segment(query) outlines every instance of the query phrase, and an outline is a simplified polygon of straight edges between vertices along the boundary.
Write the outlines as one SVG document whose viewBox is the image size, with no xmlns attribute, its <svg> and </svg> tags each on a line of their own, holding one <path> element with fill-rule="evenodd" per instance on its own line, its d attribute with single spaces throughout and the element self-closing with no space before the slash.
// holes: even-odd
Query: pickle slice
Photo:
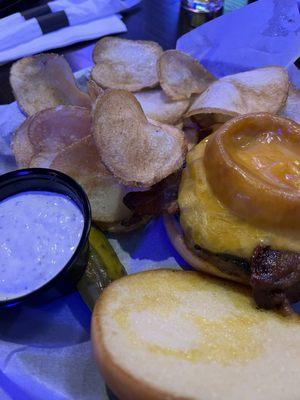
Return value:
<svg viewBox="0 0 300 400">
<path fill-rule="evenodd" d="M 113 281 L 126 275 L 126 271 L 106 237 L 99 229 L 92 227 L 89 238 L 90 244 L 90 251 L 88 264 L 85 272 L 78 284 L 77 287 L 84 301 L 91 310 L 93 309 L 95 302 L 106 286 L 107 286 Z"/>
<path fill-rule="evenodd" d="M 93 247 L 102 263 L 107 273 L 109 280 L 113 281 L 120 278 L 125 275 L 126 275 L 126 271 L 124 267 L 121 263 L 112 247 L 106 237 L 99 229 L 92 227 L 90 232 L 90 236 L 89 238 L 91 246 Z"/>
</svg>

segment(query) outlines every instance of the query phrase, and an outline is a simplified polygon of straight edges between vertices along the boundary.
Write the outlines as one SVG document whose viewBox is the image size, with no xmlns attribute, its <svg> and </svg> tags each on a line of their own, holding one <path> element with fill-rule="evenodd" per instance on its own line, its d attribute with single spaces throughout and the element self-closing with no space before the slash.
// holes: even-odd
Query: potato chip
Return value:
<svg viewBox="0 0 300 400">
<path fill-rule="evenodd" d="M 300 90 L 292 86 L 290 86 L 290 87 L 286 103 L 280 114 L 281 115 L 285 117 L 293 120 L 298 123 L 300 123 Z"/>
<path fill-rule="evenodd" d="M 38 55 L 24 58 L 14 63 L 11 69 L 10 76 L 10 82 L 14 93 L 18 103 L 23 112 L 28 115 L 32 115 L 39 111 L 59 105 L 75 105 L 90 108 L 90 100 L 87 94 L 82 92 L 77 88 L 73 74 L 70 67 L 63 56 L 52 54 L 40 54 Z"/>
<path fill-rule="evenodd" d="M 123 204 L 123 198 L 128 191 L 128 189 L 118 183 L 114 177 L 108 172 L 101 162 L 92 136 L 89 136 L 76 142 L 70 146 L 66 147 L 57 154 L 50 165 L 51 168 L 61 171 L 74 178 L 81 185 L 88 195 L 91 204 L 92 212 L 92 219 L 101 223 L 110 224 L 119 222 L 131 215 L 131 211 Z"/>
<path fill-rule="evenodd" d="M 192 150 L 193 147 L 195 147 L 195 145 L 199 143 L 200 138 L 200 134 L 199 129 L 195 128 L 187 127 L 189 128 L 184 128 L 184 132 L 187 143 L 188 149 L 188 151 Z"/>
<path fill-rule="evenodd" d="M 201 112 L 201 113 L 191 116 L 192 119 L 197 123 L 200 128 L 200 129 L 204 129 L 211 128 L 216 126 L 220 126 L 230 119 L 236 115 L 238 115 L 235 113 L 227 112 L 223 110 L 219 109 L 206 109 Z"/>
<path fill-rule="evenodd" d="M 32 168 L 50 168 L 50 166 L 52 162 L 56 156 L 57 153 L 55 152 L 50 153 L 46 152 L 42 152 L 34 155 L 33 156 L 30 162 L 29 167 Z"/>
<path fill-rule="evenodd" d="M 118 180 L 126 185 L 141 187 L 149 187 L 176 171 L 182 166 L 187 149 L 183 133 L 177 128 L 159 123 L 154 124 L 148 121 L 140 105 L 132 93 L 121 90 L 112 90 L 106 92 L 97 100 L 94 111 L 93 126 L 94 139 L 103 163 Z"/>
<path fill-rule="evenodd" d="M 236 115 L 260 112 L 267 112 L 275 114 L 282 108 L 285 103 L 288 92 L 289 84 L 288 76 L 285 70 L 280 67 L 265 67 L 224 77 L 213 83 L 200 95 L 196 97 L 185 117 L 193 116 L 201 126 L 208 126 L 217 123 L 222 123 Z"/>
<path fill-rule="evenodd" d="M 91 130 L 91 119 L 89 110 L 85 108 L 73 106 L 60 106 L 41 111 L 32 117 L 28 129 L 28 137 L 33 149 L 35 155 L 42 153 L 50 154 L 55 153 L 60 149 L 72 144 L 76 141 L 81 139 L 89 135 Z"/>
<path fill-rule="evenodd" d="M 176 125 L 174 125 L 177 129 L 182 130 L 183 130 L 184 125 L 183 122 L 181 122 L 177 123 Z"/>
<path fill-rule="evenodd" d="M 211 83 L 217 79 L 203 67 L 199 62 L 189 55 L 177 50 L 168 50 L 163 53 L 158 62 L 158 73 L 160 84 L 166 94 L 170 99 L 175 100 L 189 99 L 192 94 L 200 94 L 205 90 L 206 90 Z"/>
<path fill-rule="evenodd" d="M 149 41 L 136 41 L 112 37 L 107 37 L 98 41 L 93 53 L 93 58 L 96 65 L 92 68 L 91 76 L 94 81 L 103 88 L 124 89 L 131 91 L 138 91 L 144 88 L 151 88 L 158 85 L 157 62 L 162 53 L 162 49 L 157 43 Z"/>
<path fill-rule="evenodd" d="M 32 120 L 32 117 L 28 117 L 17 129 L 13 134 L 12 143 L 12 150 L 15 157 L 17 166 L 20 168 L 27 168 L 30 164 L 31 159 L 34 155 L 34 150 L 32 146 L 28 137 L 28 128 Z"/>
<path fill-rule="evenodd" d="M 103 228 L 109 224 L 112 231 L 112 227 L 120 224 L 125 219 L 129 218 L 132 213 L 123 203 L 123 198 L 128 191 L 124 186 L 119 184 L 115 179 L 93 179 L 78 181 L 82 186 L 86 192 L 89 198 L 92 210 L 92 217 L 94 221 L 98 222 Z M 124 230 L 119 227 L 118 231 Z"/>
<path fill-rule="evenodd" d="M 94 103 L 99 95 L 103 94 L 104 90 L 98 85 L 97 84 L 94 80 L 90 79 L 87 82 L 87 91 L 92 103 Z"/>
<path fill-rule="evenodd" d="M 26 119 L 24 123 L 17 129 L 13 136 L 12 149 L 15 156 L 18 167 L 48 167 L 57 151 L 75 142 L 76 141 L 89 135 L 91 130 L 91 119 L 89 111 L 85 108 L 73 106 L 60 106 L 41 111 Z"/>
<path fill-rule="evenodd" d="M 76 141 L 70 145 L 66 146 L 58 151 L 51 163 L 51 167 L 60 170 L 73 177 L 80 180 L 84 179 L 86 180 L 98 177 L 101 179 L 114 179 L 112 176 L 102 163 L 99 155 L 92 135 L 85 136 L 86 137 Z"/>
<path fill-rule="evenodd" d="M 147 117 L 160 122 L 168 124 L 177 124 L 181 120 L 183 115 L 186 111 L 189 106 L 189 100 L 171 101 L 169 100 L 162 90 L 157 88 L 134 93 L 135 96 L 141 105 L 144 112 Z"/>
<path fill-rule="evenodd" d="M 70 176 L 74 179 L 83 187 L 89 198 L 92 210 L 92 217 L 94 221 L 106 228 L 121 230 L 121 226 L 119 226 L 121 221 L 130 217 L 132 213 L 123 203 L 123 198 L 128 191 L 127 188 L 119 184 L 115 178 L 111 175 L 101 162 L 97 149 L 94 142 L 93 135 L 88 136 L 70 145 L 60 149 L 55 153 L 42 153 L 33 158 L 31 167 L 36 167 L 51 168 L 62 172 Z"/>
</svg>

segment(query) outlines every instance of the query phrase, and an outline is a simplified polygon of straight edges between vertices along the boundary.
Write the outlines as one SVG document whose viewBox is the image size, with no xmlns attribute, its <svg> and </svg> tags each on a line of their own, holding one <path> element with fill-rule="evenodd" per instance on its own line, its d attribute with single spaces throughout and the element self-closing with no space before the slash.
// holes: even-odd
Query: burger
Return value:
<svg viewBox="0 0 300 400">
<path fill-rule="evenodd" d="M 266 113 L 259 113 L 240 116 L 229 120 L 211 135 L 203 140 L 189 152 L 182 175 L 178 193 L 179 219 L 166 217 L 166 227 L 173 245 L 187 262 L 197 269 L 224 278 L 251 285 L 254 298 L 258 306 L 264 308 L 280 308 L 286 312 L 291 311 L 290 304 L 300 299 L 300 126 L 293 121 Z"/>
</svg>

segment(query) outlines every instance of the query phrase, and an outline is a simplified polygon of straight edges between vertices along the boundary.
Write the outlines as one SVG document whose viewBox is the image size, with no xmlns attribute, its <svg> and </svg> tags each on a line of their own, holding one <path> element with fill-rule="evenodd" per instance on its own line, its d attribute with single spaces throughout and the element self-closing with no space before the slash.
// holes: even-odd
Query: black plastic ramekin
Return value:
<svg viewBox="0 0 300 400">
<path fill-rule="evenodd" d="M 83 274 L 88 263 L 89 249 L 89 234 L 91 226 L 91 209 L 87 195 L 78 183 L 70 177 L 58 171 L 41 168 L 30 168 L 13 171 L 0 176 L 0 202 L 6 198 L 19 193 L 27 191 L 46 191 L 65 195 L 72 199 L 81 211 L 84 218 L 84 226 L 80 241 L 74 253 L 65 266 L 63 266 L 59 273 L 41 287 L 29 293 L 22 296 L 6 300 L 0 300 L 0 308 L 10 307 L 24 303 L 36 303 L 44 302 L 67 293 L 74 288 L 76 284 Z"/>
</svg>

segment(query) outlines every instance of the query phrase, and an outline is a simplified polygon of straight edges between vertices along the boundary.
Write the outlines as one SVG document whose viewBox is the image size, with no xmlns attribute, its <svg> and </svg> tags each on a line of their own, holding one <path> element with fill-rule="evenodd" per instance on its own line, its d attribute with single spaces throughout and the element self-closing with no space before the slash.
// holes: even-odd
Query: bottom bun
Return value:
<svg viewBox="0 0 300 400">
<path fill-rule="evenodd" d="M 92 324 L 92 340 L 95 357 L 101 372 L 109 387 L 120 400 L 210 400 L 214 399 L 235 400 L 265 400 L 300 399 L 300 353 L 298 344 L 300 340 L 299 316 L 284 318 L 274 312 L 257 310 L 248 288 L 244 286 L 195 272 L 172 270 L 157 270 L 144 272 L 119 279 L 106 288 L 98 300 L 93 313 Z"/>
<path fill-rule="evenodd" d="M 219 256 L 204 250 L 197 251 L 192 251 L 185 242 L 184 234 L 176 216 L 164 215 L 164 221 L 165 227 L 169 238 L 173 246 L 185 261 L 196 270 L 215 276 L 248 285 L 250 284 L 250 272 L 241 267 L 240 263 L 232 262 L 229 260 L 224 261 L 224 259 Z"/>
</svg>

